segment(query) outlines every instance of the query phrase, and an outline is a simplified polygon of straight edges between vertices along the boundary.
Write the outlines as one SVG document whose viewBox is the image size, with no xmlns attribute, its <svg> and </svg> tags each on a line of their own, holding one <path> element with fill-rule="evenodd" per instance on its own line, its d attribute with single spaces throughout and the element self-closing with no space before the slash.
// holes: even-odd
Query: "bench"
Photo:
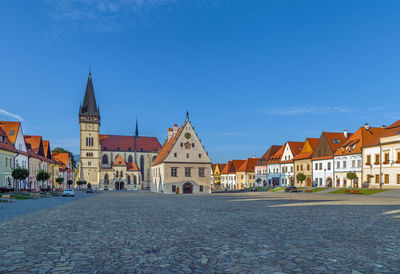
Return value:
<svg viewBox="0 0 400 274">
<path fill-rule="evenodd" d="M 9 202 L 11 202 L 11 195 L 9 194 L 3 194 L 2 197 L 2 199 L 4 199 L 8 201 Z"/>
</svg>

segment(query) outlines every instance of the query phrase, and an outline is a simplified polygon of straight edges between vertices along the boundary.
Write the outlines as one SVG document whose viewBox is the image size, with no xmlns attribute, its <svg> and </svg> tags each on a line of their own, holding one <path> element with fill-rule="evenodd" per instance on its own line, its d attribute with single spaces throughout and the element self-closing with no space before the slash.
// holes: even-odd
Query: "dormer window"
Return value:
<svg viewBox="0 0 400 274">
<path fill-rule="evenodd" d="M 117 147 L 118 152 L 120 149 L 120 147 Z"/>
<path fill-rule="evenodd" d="M 2 143 L 4 139 L 4 138 L 1 134 L 0 136 L 0 142 Z"/>
<path fill-rule="evenodd" d="M 14 130 L 10 130 L 9 133 L 9 135 L 14 135 Z"/>
<path fill-rule="evenodd" d="M 131 148 L 129 146 L 128 151 L 131 151 Z"/>
</svg>

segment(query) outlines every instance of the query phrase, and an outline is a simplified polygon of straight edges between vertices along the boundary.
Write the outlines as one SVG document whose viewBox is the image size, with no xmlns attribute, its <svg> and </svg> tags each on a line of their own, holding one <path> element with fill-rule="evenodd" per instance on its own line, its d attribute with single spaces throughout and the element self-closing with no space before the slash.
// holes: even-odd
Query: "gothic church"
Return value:
<svg viewBox="0 0 400 274">
<path fill-rule="evenodd" d="M 128 136 L 100 134 L 100 124 L 101 120 L 99 106 L 97 105 L 93 87 L 91 71 L 89 72 L 83 104 L 80 106 L 79 113 L 80 135 L 80 160 L 78 174 L 78 180 L 84 180 L 92 185 L 93 188 L 101 190 L 136 190 L 149 188 L 152 181 L 151 174 L 151 165 L 161 147 L 159 142 L 156 137 L 149 137 L 139 136 L 138 125 L 136 120 L 136 128 L 134 136 Z"/>
</svg>

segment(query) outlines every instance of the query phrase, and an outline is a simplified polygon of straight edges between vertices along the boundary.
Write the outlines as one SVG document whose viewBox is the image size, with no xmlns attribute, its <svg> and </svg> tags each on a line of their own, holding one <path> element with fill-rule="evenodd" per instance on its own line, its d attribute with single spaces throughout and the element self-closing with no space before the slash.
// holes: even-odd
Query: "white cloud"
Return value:
<svg viewBox="0 0 400 274">
<path fill-rule="evenodd" d="M 3 109 L 0 109 L 0 114 L 2 114 L 6 116 L 14 118 L 20 121 L 21 121 L 25 120 L 19 115 L 11 113 Z"/>
<path fill-rule="evenodd" d="M 352 109 L 348 107 L 336 106 L 301 106 L 297 107 L 293 107 L 273 108 L 265 110 L 265 113 L 275 115 L 291 115 L 312 114 L 319 114 L 340 113 L 350 113 L 355 111 L 355 109 Z"/>
<path fill-rule="evenodd" d="M 175 2 L 179 0 L 115 0 L 111 1 L 105 0 L 45 0 L 45 2 L 50 8 L 49 15 L 59 23 L 66 23 L 70 27 L 84 29 L 88 31 L 105 32 L 117 31 L 123 28 L 128 27 L 133 24 L 136 19 L 140 17 L 142 12 L 148 11 L 156 7 L 164 6 Z M 57 26 L 56 29 L 61 30 Z"/>
</svg>

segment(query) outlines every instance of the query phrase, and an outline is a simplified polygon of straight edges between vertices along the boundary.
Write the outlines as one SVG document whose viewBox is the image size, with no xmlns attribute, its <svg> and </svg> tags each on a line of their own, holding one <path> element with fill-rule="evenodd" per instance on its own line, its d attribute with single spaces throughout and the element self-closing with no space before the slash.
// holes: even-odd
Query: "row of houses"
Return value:
<svg viewBox="0 0 400 274">
<path fill-rule="evenodd" d="M 42 139 L 42 136 L 24 135 L 23 132 L 21 122 L 0 121 L 0 188 L 19 190 L 29 189 L 32 190 L 37 190 L 45 188 L 55 188 L 60 186 L 56 182 L 56 178 L 60 177 L 65 178 L 62 187 L 66 189 L 68 181 L 74 180 L 74 176 L 71 158 L 67 153 L 51 153 L 50 141 Z M 12 171 L 19 167 L 29 171 L 29 176 L 24 180 L 15 180 L 12 176 Z M 51 176 L 47 181 L 37 181 L 37 174 L 42 170 L 46 172 Z"/>
<path fill-rule="evenodd" d="M 212 182 L 214 187 L 218 186 L 222 188 L 235 189 L 254 186 L 282 186 L 323 187 L 381 187 L 400 188 L 400 120 L 388 126 L 372 127 L 367 124 L 350 134 L 346 129 L 342 132 L 322 132 L 319 138 L 307 138 L 303 141 L 289 141 L 282 145 L 272 145 L 252 168 L 252 164 L 245 172 L 246 176 L 238 175 L 244 169 L 243 165 L 245 161 L 237 160 L 230 161 L 226 164 L 213 164 Z M 242 178 L 252 178 L 243 181 Z"/>
</svg>

